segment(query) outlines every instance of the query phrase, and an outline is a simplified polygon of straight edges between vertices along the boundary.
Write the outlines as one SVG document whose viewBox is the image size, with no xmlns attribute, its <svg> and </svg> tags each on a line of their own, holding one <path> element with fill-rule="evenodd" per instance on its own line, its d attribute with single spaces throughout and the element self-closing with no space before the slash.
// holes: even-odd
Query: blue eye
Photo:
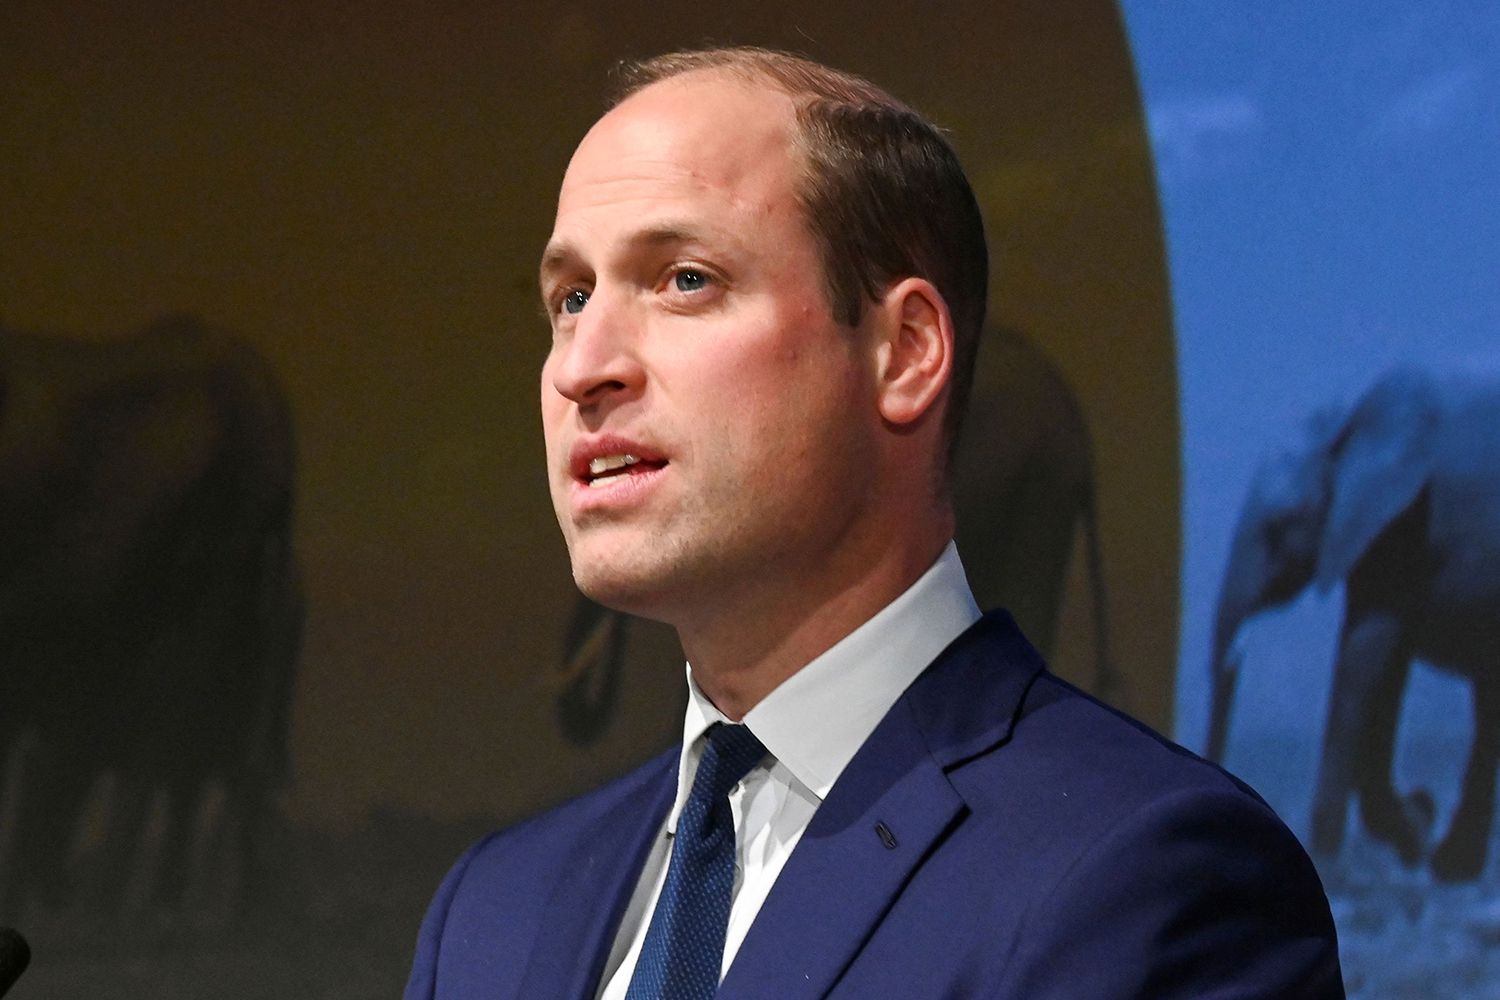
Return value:
<svg viewBox="0 0 1500 1000">
<path fill-rule="evenodd" d="M 576 315 L 581 312 L 589 299 L 588 293 L 579 289 L 575 289 L 568 292 L 564 297 L 561 304 L 562 312 L 572 315 Z"/>
<path fill-rule="evenodd" d="M 678 291 L 688 293 L 698 291 L 706 286 L 708 279 L 701 271 L 686 269 L 675 273 L 673 278 L 674 286 Z"/>
</svg>

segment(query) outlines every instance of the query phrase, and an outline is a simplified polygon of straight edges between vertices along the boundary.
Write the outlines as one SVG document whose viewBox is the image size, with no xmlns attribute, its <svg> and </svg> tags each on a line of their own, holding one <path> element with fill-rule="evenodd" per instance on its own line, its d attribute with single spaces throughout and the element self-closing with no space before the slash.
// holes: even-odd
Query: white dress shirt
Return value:
<svg viewBox="0 0 1500 1000">
<path fill-rule="evenodd" d="M 736 833 L 736 874 L 721 971 L 726 972 L 783 866 L 841 772 L 900 695 L 951 641 L 981 617 L 952 542 L 933 564 L 905 593 L 781 684 L 748 712 L 742 721 L 766 747 L 769 754 L 729 794 Z M 728 721 L 697 688 L 688 665 L 688 697 L 676 799 L 644 867 L 617 934 L 603 974 L 599 1000 L 624 1000 L 653 912 L 666 877 L 672 838 L 703 752 L 704 734 L 713 723 Z"/>
</svg>

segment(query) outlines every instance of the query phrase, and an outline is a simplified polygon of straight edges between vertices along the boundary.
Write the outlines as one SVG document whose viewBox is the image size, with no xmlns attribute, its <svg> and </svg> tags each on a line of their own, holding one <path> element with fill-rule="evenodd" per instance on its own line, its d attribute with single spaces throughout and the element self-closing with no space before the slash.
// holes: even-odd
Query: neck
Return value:
<svg viewBox="0 0 1500 1000">
<path fill-rule="evenodd" d="M 725 716 L 736 722 L 775 688 L 865 622 L 910 587 L 932 565 L 953 535 L 950 516 L 897 541 L 889 539 L 865 553 L 842 553 L 802 579 L 780 580 L 772 593 L 716 592 L 711 610 L 678 623 L 678 634 L 699 688 Z"/>
</svg>

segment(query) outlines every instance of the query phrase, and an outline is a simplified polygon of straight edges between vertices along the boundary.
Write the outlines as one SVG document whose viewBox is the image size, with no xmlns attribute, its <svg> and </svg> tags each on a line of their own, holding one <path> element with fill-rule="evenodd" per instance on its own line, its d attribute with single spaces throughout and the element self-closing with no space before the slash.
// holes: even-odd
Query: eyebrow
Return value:
<svg viewBox="0 0 1500 1000">
<path fill-rule="evenodd" d="M 668 221 L 650 226 L 632 233 L 626 242 L 630 249 L 657 247 L 707 241 L 710 234 L 701 227 L 690 223 L 677 223 Z M 581 260 L 581 255 L 573 244 L 566 241 L 549 242 L 543 252 L 539 268 L 541 280 L 544 285 L 550 277 L 577 265 Z"/>
<path fill-rule="evenodd" d="M 549 277 L 567 269 L 578 260 L 579 256 L 570 244 L 563 242 L 549 242 L 542 255 L 539 269 L 541 280 L 544 285 Z"/>
</svg>

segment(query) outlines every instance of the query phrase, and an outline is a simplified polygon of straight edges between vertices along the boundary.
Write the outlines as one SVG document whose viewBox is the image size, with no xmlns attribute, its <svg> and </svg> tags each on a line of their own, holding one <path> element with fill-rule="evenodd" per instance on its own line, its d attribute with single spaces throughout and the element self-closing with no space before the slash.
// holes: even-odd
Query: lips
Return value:
<svg viewBox="0 0 1500 1000">
<path fill-rule="evenodd" d="M 588 472 L 589 478 L 587 482 L 590 488 L 600 488 L 622 479 L 632 474 L 631 469 L 641 463 L 641 459 L 633 454 L 618 454 L 593 459 L 589 464 Z"/>
<path fill-rule="evenodd" d="M 664 468 L 668 463 L 667 458 L 655 449 L 641 442 L 613 436 L 581 440 L 572 449 L 569 460 L 569 470 L 575 481 L 591 489 L 602 489 L 611 485 Z"/>
</svg>

